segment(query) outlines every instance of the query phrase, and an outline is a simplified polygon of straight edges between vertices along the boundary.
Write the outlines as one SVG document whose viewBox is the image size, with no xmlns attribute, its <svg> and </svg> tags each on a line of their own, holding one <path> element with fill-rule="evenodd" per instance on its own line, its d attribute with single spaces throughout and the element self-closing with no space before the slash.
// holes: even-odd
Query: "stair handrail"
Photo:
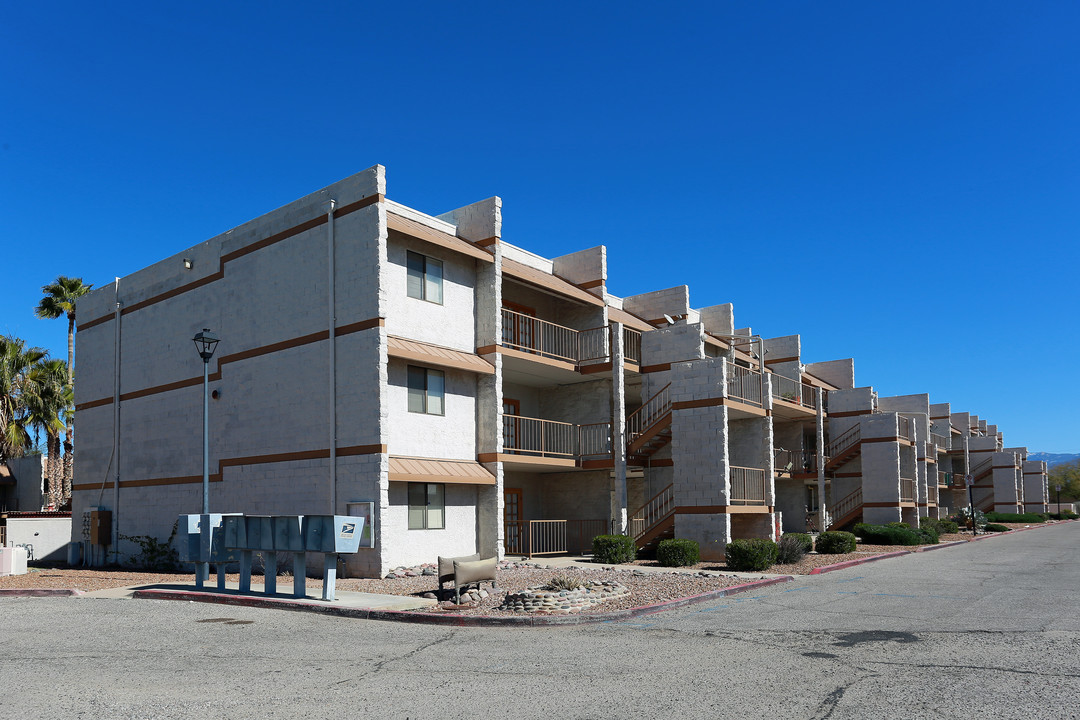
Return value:
<svg viewBox="0 0 1080 720">
<path fill-rule="evenodd" d="M 629 516 L 629 525 L 632 529 L 636 525 L 642 529 L 631 531 L 636 540 L 652 529 L 674 511 L 674 503 L 673 484 L 669 484 Z"/>
<path fill-rule="evenodd" d="M 826 447 L 826 456 L 831 459 L 839 456 L 861 441 L 861 424 L 857 423 L 852 427 L 836 438 L 831 440 Z"/>
<path fill-rule="evenodd" d="M 858 507 L 862 506 L 862 487 L 860 486 L 834 504 L 830 512 L 837 521 L 841 520 Z"/>
<path fill-rule="evenodd" d="M 627 417 L 626 425 L 627 439 L 629 443 L 634 440 L 666 415 L 671 410 L 670 389 L 670 382 Z"/>
<path fill-rule="evenodd" d="M 978 480 L 988 470 L 992 470 L 992 457 L 989 456 L 978 463 L 973 465 L 969 473 L 972 476 L 973 482 Z"/>
</svg>

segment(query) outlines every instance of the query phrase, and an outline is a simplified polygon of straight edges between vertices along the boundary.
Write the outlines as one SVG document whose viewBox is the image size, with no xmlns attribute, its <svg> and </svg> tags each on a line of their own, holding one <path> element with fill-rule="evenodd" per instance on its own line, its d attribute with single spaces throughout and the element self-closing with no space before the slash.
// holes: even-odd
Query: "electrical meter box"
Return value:
<svg viewBox="0 0 1080 720">
<path fill-rule="evenodd" d="M 90 513 L 90 542 L 95 545 L 99 545 L 106 546 L 112 544 L 112 514 L 110 510 L 92 510 Z"/>
<path fill-rule="evenodd" d="M 274 542 L 273 549 L 278 551 L 301 552 L 305 550 L 304 539 L 302 532 L 302 527 L 304 516 L 275 516 L 271 517 Z"/>
<path fill-rule="evenodd" d="M 243 549 L 258 551 L 274 551 L 274 536 L 272 526 L 272 518 L 268 516 L 256 516 L 246 515 L 245 519 L 246 531 L 246 544 Z"/>
<path fill-rule="evenodd" d="M 306 550 L 314 552 L 335 553 L 355 553 L 359 548 L 364 519 L 356 516 L 335 516 L 309 515 L 304 518 L 303 529 Z"/>
<path fill-rule="evenodd" d="M 247 548 L 246 517 L 240 515 L 225 517 L 224 524 L 224 546 L 230 548 L 242 549 Z"/>
</svg>

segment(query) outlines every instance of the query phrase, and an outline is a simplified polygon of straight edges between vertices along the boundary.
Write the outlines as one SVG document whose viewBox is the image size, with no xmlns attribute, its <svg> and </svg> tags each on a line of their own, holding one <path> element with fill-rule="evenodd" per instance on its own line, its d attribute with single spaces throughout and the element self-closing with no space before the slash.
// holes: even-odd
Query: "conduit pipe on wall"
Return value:
<svg viewBox="0 0 1080 720">
<path fill-rule="evenodd" d="M 114 316 L 114 387 L 113 410 L 113 455 L 114 485 L 112 519 L 112 546 L 114 557 L 114 561 L 118 561 L 119 523 L 120 467 L 120 424 L 121 340 L 121 327 L 122 305 L 119 299 L 119 278 L 114 279 L 114 297 L 115 301 Z"/>
<path fill-rule="evenodd" d="M 327 215 L 328 233 L 328 279 L 329 371 L 329 423 L 330 427 L 329 460 L 330 508 L 330 515 L 337 513 L 336 488 L 336 448 L 337 442 L 336 401 L 336 317 L 335 238 L 334 215 L 336 201 L 331 198 Z"/>
</svg>

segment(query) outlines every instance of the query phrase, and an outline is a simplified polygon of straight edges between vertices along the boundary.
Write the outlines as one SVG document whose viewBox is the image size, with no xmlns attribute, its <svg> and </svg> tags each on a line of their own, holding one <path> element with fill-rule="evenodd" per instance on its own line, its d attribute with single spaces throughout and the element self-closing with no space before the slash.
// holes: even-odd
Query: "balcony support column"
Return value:
<svg viewBox="0 0 1080 720">
<path fill-rule="evenodd" d="M 817 513 L 817 527 L 820 533 L 827 530 L 826 520 L 825 469 L 827 459 L 825 455 L 824 408 L 823 390 L 818 386 L 815 391 L 816 406 L 817 410 L 816 417 L 816 441 L 817 463 L 818 504 Z"/>
<path fill-rule="evenodd" d="M 626 407 L 625 398 L 625 348 L 621 323 L 613 322 L 610 326 L 610 352 L 612 364 L 612 447 L 614 466 L 614 475 L 611 493 L 611 509 L 612 531 L 621 534 L 626 533 L 628 528 L 627 507 Z"/>
</svg>

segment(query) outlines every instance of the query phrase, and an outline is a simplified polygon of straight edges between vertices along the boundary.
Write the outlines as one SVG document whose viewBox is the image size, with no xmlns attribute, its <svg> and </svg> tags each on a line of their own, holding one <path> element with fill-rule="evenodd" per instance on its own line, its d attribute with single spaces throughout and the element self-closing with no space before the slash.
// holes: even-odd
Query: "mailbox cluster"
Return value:
<svg viewBox="0 0 1080 720">
<path fill-rule="evenodd" d="M 181 560 L 214 563 L 217 567 L 217 585 L 219 590 L 225 590 L 223 564 L 240 561 L 240 592 L 250 592 L 252 552 L 262 552 L 265 561 L 264 592 L 271 595 L 276 594 L 277 552 L 289 552 L 293 554 L 294 597 L 306 597 L 306 552 L 324 552 L 323 600 L 334 600 L 338 555 L 356 552 L 359 548 L 364 522 L 362 517 L 330 515 L 284 516 L 265 516 L 233 514 L 180 515 Z"/>
</svg>

